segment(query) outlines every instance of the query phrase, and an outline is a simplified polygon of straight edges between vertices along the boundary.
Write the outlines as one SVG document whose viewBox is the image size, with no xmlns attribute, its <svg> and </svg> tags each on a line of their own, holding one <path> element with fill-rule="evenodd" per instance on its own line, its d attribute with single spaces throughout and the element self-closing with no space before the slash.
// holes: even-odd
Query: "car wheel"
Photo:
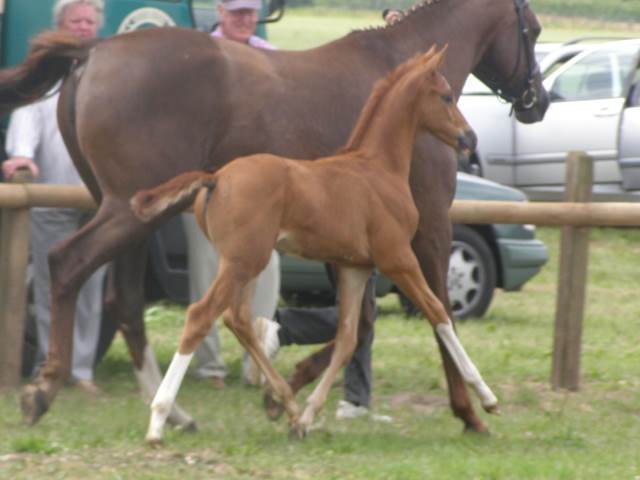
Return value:
<svg viewBox="0 0 640 480">
<path fill-rule="evenodd" d="M 459 225 L 454 225 L 453 238 L 448 270 L 447 284 L 450 301 L 454 317 L 461 319 L 472 317 L 481 317 L 489 307 L 495 290 L 497 274 L 495 261 L 492 252 L 483 237 L 470 227 Z M 420 315 L 420 312 L 402 292 L 399 296 L 401 305 L 405 313 L 410 316 Z"/>
<path fill-rule="evenodd" d="M 455 317 L 461 319 L 472 317 L 481 317 L 487 310 L 492 300 L 496 284 L 496 264 L 491 250 L 482 236 L 470 227 L 459 225 L 455 225 L 453 233 L 453 239 L 448 271 L 447 284 L 452 311 Z"/>
</svg>

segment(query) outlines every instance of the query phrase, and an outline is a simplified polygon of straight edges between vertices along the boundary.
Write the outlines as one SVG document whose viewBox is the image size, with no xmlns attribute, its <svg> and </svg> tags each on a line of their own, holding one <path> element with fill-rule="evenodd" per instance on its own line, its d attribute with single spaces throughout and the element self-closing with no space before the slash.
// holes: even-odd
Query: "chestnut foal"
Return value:
<svg viewBox="0 0 640 480">
<path fill-rule="evenodd" d="M 357 323 L 365 285 L 374 267 L 394 282 L 423 312 L 449 351 L 465 381 L 476 391 L 486 411 L 495 411 L 498 400 L 485 383 L 456 336 L 446 310 L 427 285 L 410 244 L 417 227 L 418 215 L 408 183 L 413 147 L 417 133 L 427 131 L 457 150 L 475 147 L 475 136 L 456 106 L 450 86 L 439 71 L 445 53 L 432 47 L 427 53 L 407 61 L 375 85 L 345 148 L 335 155 L 310 162 L 302 162 L 267 154 L 238 158 L 215 173 L 188 172 L 150 190 L 138 192 L 131 200 L 132 209 L 143 221 L 149 221 L 172 205 L 196 194 L 195 211 L 198 223 L 221 256 L 218 275 L 204 298 L 190 306 L 179 347 L 151 405 L 152 413 L 146 441 L 160 443 L 164 424 L 194 351 L 217 317 L 224 312 L 223 320 L 263 371 L 275 398 L 282 402 L 289 418 L 291 434 L 302 438 L 325 402 L 334 378 L 351 356 L 356 344 Z M 334 352 L 329 366 L 300 413 L 289 385 L 273 368 L 256 338 L 250 320 L 250 302 L 255 278 L 265 266 L 274 247 L 285 253 L 337 264 L 340 295 L 340 317 Z"/>
</svg>

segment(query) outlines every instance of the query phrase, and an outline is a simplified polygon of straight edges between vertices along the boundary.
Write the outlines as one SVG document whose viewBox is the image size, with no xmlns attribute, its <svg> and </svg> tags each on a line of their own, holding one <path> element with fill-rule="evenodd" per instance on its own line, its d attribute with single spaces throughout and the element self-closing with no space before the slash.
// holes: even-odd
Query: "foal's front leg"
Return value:
<svg viewBox="0 0 640 480">
<path fill-rule="evenodd" d="M 316 415 L 324 405 L 334 380 L 340 370 L 350 359 L 354 351 L 357 341 L 358 323 L 364 291 L 368 280 L 372 273 L 370 269 L 339 267 L 338 284 L 340 299 L 339 320 L 334 349 L 329 366 L 311 395 L 307 398 L 305 409 L 298 423 L 292 427 L 291 435 L 295 435 L 299 438 L 304 437 Z"/>
<path fill-rule="evenodd" d="M 497 398 L 484 381 L 476 367 L 469 357 L 453 329 L 453 325 L 444 307 L 428 286 L 419 268 L 418 263 L 412 251 L 408 247 L 393 265 L 385 265 L 384 269 L 379 265 L 383 274 L 387 275 L 401 290 L 422 312 L 432 325 L 438 336 L 445 346 L 453 359 L 456 366 L 465 381 L 477 394 L 484 409 L 490 413 L 498 412 Z"/>
</svg>

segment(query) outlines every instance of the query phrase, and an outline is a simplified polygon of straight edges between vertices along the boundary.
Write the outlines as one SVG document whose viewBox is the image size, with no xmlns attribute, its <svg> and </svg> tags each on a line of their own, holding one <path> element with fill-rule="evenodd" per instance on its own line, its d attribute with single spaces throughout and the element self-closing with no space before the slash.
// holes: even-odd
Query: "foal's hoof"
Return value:
<svg viewBox="0 0 640 480">
<path fill-rule="evenodd" d="M 145 440 L 148 446 L 155 449 L 160 448 L 164 445 L 164 443 L 163 438 L 159 437 L 152 437 L 146 436 Z"/>
<path fill-rule="evenodd" d="M 195 420 L 191 420 L 191 421 L 185 424 L 177 425 L 175 426 L 176 430 L 183 432 L 192 433 L 198 432 L 198 428 L 196 423 Z"/>
<path fill-rule="evenodd" d="M 45 393 L 36 386 L 34 385 L 27 385 L 23 390 L 20 399 L 20 404 L 24 421 L 29 425 L 33 425 L 48 411 L 49 405 Z"/>
<path fill-rule="evenodd" d="M 265 392 L 263 398 L 263 404 L 265 411 L 267 415 L 270 420 L 275 421 L 279 419 L 282 415 L 284 411 L 284 407 L 281 403 L 274 399 L 272 395 L 268 392 Z"/>
<path fill-rule="evenodd" d="M 296 423 L 290 426 L 289 435 L 289 441 L 297 441 L 302 440 L 306 437 L 307 431 L 306 427 L 300 423 Z"/>
</svg>

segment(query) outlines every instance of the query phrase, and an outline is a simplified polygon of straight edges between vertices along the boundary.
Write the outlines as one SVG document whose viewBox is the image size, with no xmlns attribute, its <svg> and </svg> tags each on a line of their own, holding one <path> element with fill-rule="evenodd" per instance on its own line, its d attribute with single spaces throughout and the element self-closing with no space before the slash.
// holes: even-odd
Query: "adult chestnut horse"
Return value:
<svg viewBox="0 0 640 480">
<path fill-rule="evenodd" d="M 444 49 L 438 53 L 433 46 L 428 52 L 409 59 L 375 84 L 345 147 L 334 155 L 306 163 L 270 154 L 258 154 L 239 158 L 213 173 L 202 171 L 187 172 L 155 188 L 137 193 L 131 200 L 132 209 L 143 221 L 150 221 L 171 206 L 197 193 L 194 210 L 198 224 L 220 256 L 219 273 L 205 295 L 189 307 L 178 349 L 151 405 L 152 412 L 147 440 L 154 444 L 162 441 L 164 424 L 195 350 L 222 312 L 226 324 L 262 369 L 276 398 L 280 398 L 288 413 L 291 435 L 304 437 L 318 412 L 324 404 L 336 375 L 352 356 L 357 340 L 357 325 L 366 284 L 375 267 L 394 282 L 423 312 L 442 341 L 464 379 L 480 398 L 483 408 L 490 412 L 497 408 L 497 399 L 482 378 L 454 332 L 446 310 L 427 285 L 411 247 L 419 216 L 409 186 L 409 175 L 416 134 L 427 132 L 459 151 L 476 146 L 476 137 L 456 105 L 450 86 L 438 70 L 444 57 Z M 335 264 L 338 270 L 340 302 L 340 318 L 330 365 L 300 412 L 290 387 L 272 366 L 252 329 L 251 304 L 256 278 L 267 264 L 275 246 L 283 252 Z"/>
<path fill-rule="evenodd" d="M 143 321 L 143 281 L 147 239 L 155 225 L 142 223 L 128 207 L 129 198 L 138 190 L 152 187 L 188 170 L 214 168 L 240 156 L 263 151 L 293 158 L 316 158 L 329 155 L 345 142 L 374 82 L 411 56 L 434 44 L 450 46 L 443 70 L 457 96 L 471 71 L 511 102 L 520 121 L 540 121 L 549 104 L 532 51 L 541 26 L 525 0 L 429 0 L 415 7 L 402 21 L 388 27 L 356 32 L 321 47 L 301 52 L 257 50 L 190 30 L 162 29 L 139 31 L 87 45 L 60 34 L 44 34 L 36 39 L 29 57 L 22 65 L 0 72 L 0 113 L 40 98 L 64 77 L 58 111 L 60 127 L 71 155 L 89 189 L 101 204 L 93 221 L 50 252 L 52 323 L 49 356 L 38 378 L 23 391 L 21 401 L 24 418 L 32 424 L 46 412 L 69 373 L 72 331 L 77 293 L 84 280 L 102 263 L 115 259 L 115 297 L 111 308 L 129 347 L 143 394 L 150 399 L 162 379 L 146 338 Z M 428 283 L 441 301 L 448 306 L 446 278 L 451 238 L 448 210 L 454 195 L 456 163 L 452 150 L 426 134 L 416 140 L 410 182 L 420 218 L 413 246 Z M 473 410 L 464 382 L 439 340 L 452 408 L 468 430 L 483 431 L 487 428 Z M 175 407 L 168 420 L 183 426 L 192 425 L 193 419 Z M 184 207 L 182 203 L 158 219 L 155 226 Z"/>
</svg>

